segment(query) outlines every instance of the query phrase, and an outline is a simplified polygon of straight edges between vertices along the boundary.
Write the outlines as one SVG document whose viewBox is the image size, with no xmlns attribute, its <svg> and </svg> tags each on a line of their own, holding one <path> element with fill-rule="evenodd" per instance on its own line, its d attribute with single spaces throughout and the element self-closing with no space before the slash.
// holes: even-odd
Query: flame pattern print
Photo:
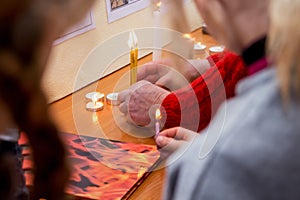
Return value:
<svg viewBox="0 0 300 200">
<path fill-rule="evenodd" d="M 154 168 L 159 159 L 159 153 L 155 145 L 149 145 L 129 143 L 78 135 L 67 133 L 62 133 L 62 137 L 68 149 L 69 154 L 68 157 L 72 167 L 71 177 L 67 188 L 66 193 L 76 197 L 76 199 L 103 199 L 107 200 L 126 199 L 132 192 L 147 176 Z M 23 168 L 25 172 L 26 182 L 28 186 L 32 185 L 33 176 L 32 171 L 33 165 L 31 159 L 31 155 L 27 140 L 22 134 L 21 136 L 20 143 L 23 148 L 22 154 L 24 155 Z"/>
</svg>

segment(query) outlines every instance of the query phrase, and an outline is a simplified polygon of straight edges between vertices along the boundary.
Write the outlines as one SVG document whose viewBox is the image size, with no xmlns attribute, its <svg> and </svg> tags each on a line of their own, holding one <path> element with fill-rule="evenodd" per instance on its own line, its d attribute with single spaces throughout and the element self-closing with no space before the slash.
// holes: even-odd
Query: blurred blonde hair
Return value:
<svg viewBox="0 0 300 200">
<path fill-rule="evenodd" d="M 277 67 L 277 71 L 280 83 L 280 87 L 282 95 L 284 102 L 288 102 L 290 98 L 291 92 L 296 93 L 297 97 L 299 97 L 300 81 L 300 30 L 299 22 L 300 16 L 300 0 L 270 0 L 270 26 L 268 38 L 268 54 L 270 59 Z"/>
<path fill-rule="evenodd" d="M 55 124 L 48 110 L 48 106 L 46 98 L 41 86 L 42 75 L 47 63 L 49 53 L 51 49 L 53 41 L 70 26 L 82 18 L 91 7 L 94 1 L 90 0 L 0 0 L 0 103 L 11 116 L 18 128 L 26 133 L 30 142 L 33 155 L 34 165 L 34 187 L 32 193 L 31 199 L 64 199 L 64 189 L 68 182 L 69 170 L 69 166 L 67 158 L 67 152 L 61 139 Z M 0 199 L 13 199 L 11 193 L 3 193 L 2 197 L 0 191 Z M 12 192 L 14 190 L 15 184 L 4 182 Z M 10 164 L 5 165 L 6 169 L 15 167 Z M 0 174 L 0 181 L 4 179 Z"/>
</svg>

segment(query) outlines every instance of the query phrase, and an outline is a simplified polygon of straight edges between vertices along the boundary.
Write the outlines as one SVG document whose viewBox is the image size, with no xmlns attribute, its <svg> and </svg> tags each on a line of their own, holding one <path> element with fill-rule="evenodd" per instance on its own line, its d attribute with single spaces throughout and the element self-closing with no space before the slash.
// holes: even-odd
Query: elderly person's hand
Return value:
<svg viewBox="0 0 300 200">
<path fill-rule="evenodd" d="M 176 127 L 175 128 L 167 129 L 163 131 L 155 138 L 156 144 L 161 154 L 161 158 L 166 158 L 170 156 L 171 154 L 182 146 L 186 144 L 197 136 L 197 133 L 184 128 Z"/>
<path fill-rule="evenodd" d="M 207 70 L 210 66 L 209 62 L 206 59 L 202 60 L 190 60 L 186 61 L 182 60 L 178 63 L 174 63 L 171 59 L 166 59 L 158 61 L 150 62 L 138 68 L 138 72 L 137 77 L 138 81 L 145 80 L 162 87 L 172 91 L 180 88 L 186 85 L 194 80 L 201 74 Z"/>
<path fill-rule="evenodd" d="M 139 81 L 128 89 L 119 93 L 118 97 L 118 101 L 120 101 L 120 106 L 119 104 L 120 111 L 126 115 L 128 119 L 128 121 L 139 126 L 145 126 L 151 123 L 150 111 L 153 105 L 160 105 L 164 99 L 170 92 L 147 81 Z M 154 117 L 154 113 L 153 114 Z"/>
</svg>

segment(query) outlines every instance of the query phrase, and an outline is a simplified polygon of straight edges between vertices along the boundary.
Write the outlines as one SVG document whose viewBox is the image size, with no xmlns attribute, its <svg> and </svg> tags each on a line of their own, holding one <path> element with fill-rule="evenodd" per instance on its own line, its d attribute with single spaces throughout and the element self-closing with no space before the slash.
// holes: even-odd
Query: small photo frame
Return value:
<svg viewBox="0 0 300 200">
<path fill-rule="evenodd" d="M 150 5 L 150 0 L 106 0 L 106 4 L 108 20 L 108 23 L 111 23 L 117 20 L 127 16 L 133 13 L 143 9 Z"/>
<path fill-rule="evenodd" d="M 60 44 L 61 43 L 69 39 L 79 35 L 96 28 L 93 12 L 91 9 L 84 18 L 76 24 L 68 29 L 68 30 L 57 39 L 54 41 L 54 45 Z"/>
</svg>

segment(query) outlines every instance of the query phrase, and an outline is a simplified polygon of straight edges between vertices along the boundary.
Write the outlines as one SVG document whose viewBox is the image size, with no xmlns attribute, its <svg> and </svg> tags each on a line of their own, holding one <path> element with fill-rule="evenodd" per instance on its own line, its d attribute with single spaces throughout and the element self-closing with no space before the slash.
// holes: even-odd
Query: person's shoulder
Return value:
<svg viewBox="0 0 300 200">
<path fill-rule="evenodd" d="M 246 77 L 237 84 L 237 88 L 236 89 L 237 95 L 241 95 L 247 93 L 247 94 L 256 93 L 262 92 L 267 89 L 268 91 L 264 91 L 265 97 L 271 88 L 273 88 L 272 91 L 278 89 L 278 81 L 276 77 L 276 72 L 275 67 L 271 66 L 268 66 L 268 67 L 255 74 Z"/>
</svg>

